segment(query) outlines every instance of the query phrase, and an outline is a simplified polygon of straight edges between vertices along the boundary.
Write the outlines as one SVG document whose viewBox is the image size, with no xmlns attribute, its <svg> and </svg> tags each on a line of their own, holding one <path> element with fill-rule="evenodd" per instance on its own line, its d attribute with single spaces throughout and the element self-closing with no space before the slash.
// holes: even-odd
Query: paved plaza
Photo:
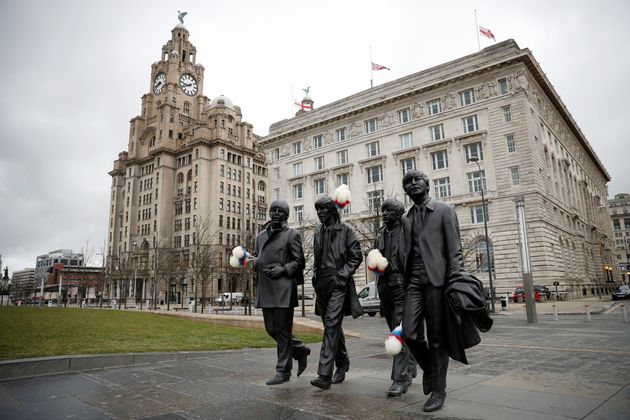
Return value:
<svg viewBox="0 0 630 420">
<path fill-rule="evenodd" d="M 527 324 L 522 304 L 511 305 L 505 312 L 498 306 L 493 329 L 482 337 L 482 343 L 468 351 L 469 366 L 451 360 L 448 377 L 447 399 L 443 410 L 433 413 L 421 413 L 425 398 L 418 383 L 413 384 L 408 393 L 399 398 L 386 398 L 385 393 L 390 384 L 391 359 L 384 354 L 383 343 L 386 329 L 384 319 L 377 317 L 345 318 L 344 329 L 355 336 L 347 341 L 351 361 L 346 381 L 324 392 L 309 384 L 316 375 L 319 344 L 313 344 L 308 369 L 300 378 L 292 377 L 290 382 L 270 388 L 264 381 L 272 376 L 275 363 L 275 349 L 189 353 L 185 356 L 157 362 L 147 358 L 133 366 L 115 367 L 0 381 L 0 419 L 45 419 L 68 418 L 86 419 L 137 418 L 164 419 L 407 419 L 630 419 L 630 323 L 624 323 L 619 303 L 594 299 L 589 301 L 558 302 L 556 308 L 559 314 L 556 320 L 550 303 L 538 304 L 538 324 Z M 593 313 L 589 323 L 584 312 L 587 303 Z M 316 323 L 315 317 L 309 317 L 309 323 Z"/>
</svg>

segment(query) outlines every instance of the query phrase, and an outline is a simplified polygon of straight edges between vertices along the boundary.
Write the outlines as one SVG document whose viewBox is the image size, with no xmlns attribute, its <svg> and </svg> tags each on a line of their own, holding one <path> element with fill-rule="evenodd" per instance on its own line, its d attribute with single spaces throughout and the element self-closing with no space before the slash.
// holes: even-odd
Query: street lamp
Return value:
<svg viewBox="0 0 630 420">
<path fill-rule="evenodd" d="M 494 313 L 495 311 L 495 293 L 493 285 L 492 270 L 492 259 L 490 253 L 489 238 L 488 234 L 487 219 L 486 205 L 484 191 L 483 178 L 480 183 L 480 187 L 482 200 L 482 207 L 484 220 L 485 240 L 486 244 L 487 260 L 488 271 L 490 292 L 491 298 L 491 312 Z M 469 161 L 476 163 L 480 173 L 481 173 L 481 167 L 480 169 L 479 159 L 477 156 L 469 157 Z"/>
</svg>

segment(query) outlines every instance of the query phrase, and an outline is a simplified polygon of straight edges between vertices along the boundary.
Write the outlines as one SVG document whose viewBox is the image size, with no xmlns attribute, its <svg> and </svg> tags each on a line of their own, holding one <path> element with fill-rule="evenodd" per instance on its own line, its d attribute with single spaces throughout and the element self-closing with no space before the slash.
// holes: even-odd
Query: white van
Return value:
<svg viewBox="0 0 630 420">
<path fill-rule="evenodd" d="M 365 313 L 366 313 L 371 317 L 375 316 L 376 314 L 380 312 L 380 298 L 379 298 L 377 286 L 375 282 L 370 282 L 358 293 L 358 297 L 361 305 Z"/>
<path fill-rule="evenodd" d="M 223 305 L 228 304 L 226 303 L 238 304 L 242 303 L 244 296 L 242 292 L 234 292 L 230 293 L 226 292 L 216 299 L 216 303 Z"/>
</svg>

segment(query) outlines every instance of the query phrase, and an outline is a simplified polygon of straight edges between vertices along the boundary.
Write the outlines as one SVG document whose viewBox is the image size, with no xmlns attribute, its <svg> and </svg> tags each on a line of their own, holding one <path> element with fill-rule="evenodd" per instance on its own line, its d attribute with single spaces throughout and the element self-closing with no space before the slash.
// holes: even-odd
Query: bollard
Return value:
<svg viewBox="0 0 630 420">
<path fill-rule="evenodd" d="M 620 304 L 620 308 L 622 315 L 622 319 L 624 323 L 626 323 L 628 322 L 626 310 L 624 303 Z"/>
<path fill-rule="evenodd" d="M 591 320 L 591 316 L 590 309 L 589 305 L 585 305 L 586 313 L 586 318 L 587 322 L 590 322 Z"/>
<path fill-rule="evenodd" d="M 557 310 L 555 303 L 554 305 L 552 305 L 553 310 L 554 320 L 559 320 Z"/>
</svg>

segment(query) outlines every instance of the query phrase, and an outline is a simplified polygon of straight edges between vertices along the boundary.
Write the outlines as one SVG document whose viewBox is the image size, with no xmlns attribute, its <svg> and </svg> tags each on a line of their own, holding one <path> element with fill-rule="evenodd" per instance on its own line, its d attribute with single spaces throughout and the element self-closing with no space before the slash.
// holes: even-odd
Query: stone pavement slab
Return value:
<svg viewBox="0 0 630 420">
<path fill-rule="evenodd" d="M 482 344 L 468 350 L 469 366 L 451 360 L 448 378 L 448 395 L 444 409 L 434 413 L 422 413 L 425 398 L 418 383 L 414 383 L 406 394 L 399 398 L 386 398 L 385 393 L 390 384 L 391 359 L 384 354 L 383 346 L 386 330 L 384 319 L 364 317 L 344 320 L 344 329 L 355 332 L 356 338 L 347 339 L 351 362 L 346 381 L 324 392 L 309 384 L 316 375 L 319 345 L 313 344 L 308 368 L 300 378 L 293 376 L 289 382 L 275 387 L 265 386 L 265 380 L 272 376 L 275 363 L 275 349 L 267 349 L 209 352 L 192 357 L 147 357 L 146 363 L 71 373 L 0 381 L 0 418 L 92 418 L 123 419 L 134 418 L 157 419 L 354 419 L 365 420 L 411 419 L 630 419 L 630 325 L 622 323 L 617 311 L 600 312 L 588 323 L 582 315 L 564 315 L 556 322 L 552 316 L 540 315 L 538 324 L 528 324 L 520 311 L 494 315 L 495 325 L 489 333 L 482 335 Z"/>
</svg>

